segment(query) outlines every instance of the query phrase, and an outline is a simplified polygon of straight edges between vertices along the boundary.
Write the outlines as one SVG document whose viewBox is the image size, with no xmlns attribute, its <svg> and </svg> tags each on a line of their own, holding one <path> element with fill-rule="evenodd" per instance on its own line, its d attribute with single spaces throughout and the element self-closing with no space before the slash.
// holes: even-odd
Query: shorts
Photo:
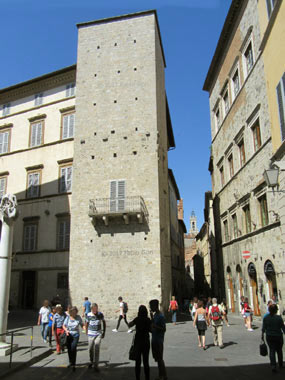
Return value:
<svg viewBox="0 0 285 380">
<path fill-rule="evenodd" d="M 198 335 L 201 336 L 205 336 L 205 331 L 207 330 L 202 330 L 198 329 Z"/>
<path fill-rule="evenodd" d="M 245 312 L 244 315 L 244 317 L 250 317 L 251 315 L 251 313 L 249 312 Z"/>
<path fill-rule="evenodd" d="M 152 342 L 151 347 L 152 345 L 152 353 L 153 357 L 156 362 L 163 360 L 163 343 L 157 342 Z"/>
</svg>

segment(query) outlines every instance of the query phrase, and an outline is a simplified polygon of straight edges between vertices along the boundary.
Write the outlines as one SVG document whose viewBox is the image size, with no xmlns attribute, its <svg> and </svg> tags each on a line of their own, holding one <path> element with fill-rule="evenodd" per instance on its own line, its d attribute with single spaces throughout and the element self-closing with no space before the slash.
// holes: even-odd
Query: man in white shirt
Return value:
<svg viewBox="0 0 285 380">
<path fill-rule="evenodd" d="M 124 302 L 122 297 L 118 297 L 119 304 L 120 306 L 118 310 L 116 310 L 116 312 L 120 312 L 119 318 L 118 320 L 117 327 L 111 331 L 115 332 L 119 332 L 118 331 L 120 324 L 120 323 L 123 318 L 125 322 L 128 327 L 128 333 L 131 333 L 132 331 L 129 327 L 126 316 L 127 310 L 127 304 Z"/>
<path fill-rule="evenodd" d="M 223 315 L 225 314 L 222 307 L 220 307 L 222 306 L 217 304 L 217 300 L 218 299 L 214 298 L 212 300 L 212 304 L 209 309 L 209 318 L 211 321 L 213 334 L 214 344 L 216 346 L 218 346 L 218 344 L 221 349 L 224 347 L 223 342 L 222 332 L 223 330 Z"/>
</svg>

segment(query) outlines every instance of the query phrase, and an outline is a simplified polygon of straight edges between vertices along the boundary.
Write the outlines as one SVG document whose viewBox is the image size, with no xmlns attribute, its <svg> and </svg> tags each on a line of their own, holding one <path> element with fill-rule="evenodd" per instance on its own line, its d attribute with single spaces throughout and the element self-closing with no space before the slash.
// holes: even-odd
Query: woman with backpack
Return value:
<svg viewBox="0 0 285 380">
<path fill-rule="evenodd" d="M 251 323 L 252 321 L 252 310 L 249 304 L 248 298 L 246 297 L 245 296 L 244 303 L 244 315 L 246 319 L 247 330 L 251 332 L 255 331 L 254 330 L 253 331 Z"/>
<path fill-rule="evenodd" d="M 209 325 L 209 321 L 206 309 L 204 309 L 204 305 L 203 301 L 198 301 L 197 310 L 196 310 L 194 319 L 193 324 L 193 328 L 196 325 L 198 332 L 198 340 L 199 344 L 198 345 L 199 347 L 203 347 L 203 350 L 206 350 L 205 343 L 205 332 L 207 329 L 207 325 Z"/>
<path fill-rule="evenodd" d="M 269 315 L 264 316 L 262 329 L 262 340 L 264 340 L 264 333 L 266 334 L 266 338 L 270 351 L 270 362 L 273 372 L 276 372 L 276 354 L 277 352 L 279 368 L 283 368 L 283 353 L 282 349 L 283 345 L 283 334 L 285 334 L 285 328 L 283 320 L 281 316 L 277 315 L 278 309 L 277 304 L 273 304 L 269 306 Z"/>
<path fill-rule="evenodd" d="M 168 311 L 170 312 L 171 310 L 172 317 L 172 321 L 173 325 L 176 325 L 177 316 L 178 304 L 176 300 L 175 301 L 175 296 L 172 296 L 172 300 L 170 302 Z"/>
</svg>

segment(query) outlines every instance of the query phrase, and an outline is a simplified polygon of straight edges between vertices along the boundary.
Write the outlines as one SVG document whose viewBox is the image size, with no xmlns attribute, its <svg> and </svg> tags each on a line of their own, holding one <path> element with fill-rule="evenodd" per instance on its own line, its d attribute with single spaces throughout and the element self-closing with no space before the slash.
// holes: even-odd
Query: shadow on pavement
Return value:
<svg viewBox="0 0 285 380">
<path fill-rule="evenodd" d="M 87 364 L 79 364 L 74 372 L 69 368 L 63 366 L 59 367 L 31 367 L 5 377 L 12 380 L 15 379 L 27 379 L 31 380 L 40 379 L 83 379 L 122 380 L 130 380 L 135 378 L 134 366 L 122 367 L 124 365 L 129 364 L 129 362 L 119 363 L 113 363 L 109 364 L 105 362 L 100 363 L 100 373 L 96 373 L 93 369 L 88 369 Z M 253 380 L 260 379 L 258 380 L 268 379 L 272 374 L 269 364 L 261 364 L 257 365 L 235 366 L 231 367 L 227 366 L 204 367 L 167 367 L 168 380 L 198 380 L 209 377 L 217 379 L 222 377 L 224 379 L 238 380 L 242 379 Z M 273 375 L 275 379 L 284 378 L 285 369 Z M 151 366 L 151 378 L 157 377 L 157 368 Z M 143 379 L 143 368 L 141 368 L 141 376 Z"/>
</svg>

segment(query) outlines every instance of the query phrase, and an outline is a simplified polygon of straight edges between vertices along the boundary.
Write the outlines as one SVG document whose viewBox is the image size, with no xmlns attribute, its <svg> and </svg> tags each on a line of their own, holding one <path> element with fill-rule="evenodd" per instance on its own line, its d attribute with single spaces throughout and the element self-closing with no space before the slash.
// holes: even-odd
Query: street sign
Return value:
<svg viewBox="0 0 285 380">
<path fill-rule="evenodd" d="M 247 259 L 251 258 L 251 254 L 250 251 L 246 251 L 248 250 L 242 252 L 242 257 L 243 259 Z"/>
</svg>

